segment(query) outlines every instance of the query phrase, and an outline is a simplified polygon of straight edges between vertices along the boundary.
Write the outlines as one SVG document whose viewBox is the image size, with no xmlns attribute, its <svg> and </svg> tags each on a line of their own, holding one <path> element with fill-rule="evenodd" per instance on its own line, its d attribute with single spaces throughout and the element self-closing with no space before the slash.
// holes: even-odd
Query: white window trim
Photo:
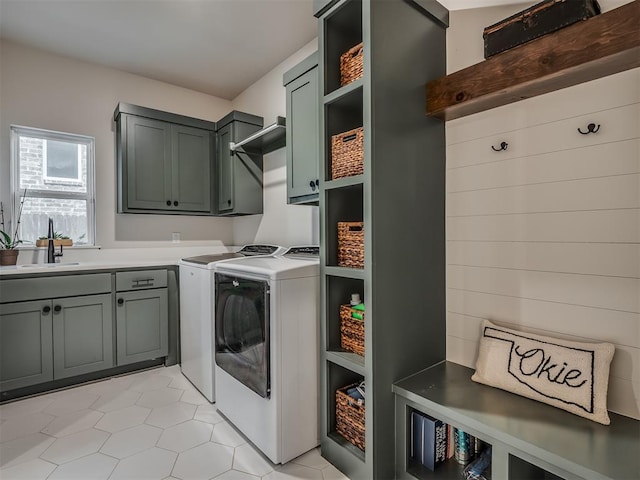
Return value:
<svg viewBox="0 0 640 480">
<path fill-rule="evenodd" d="M 81 143 L 77 143 L 77 167 L 78 175 L 76 178 L 60 177 L 56 177 L 47 175 L 48 169 L 48 143 L 49 137 L 43 143 L 43 179 L 51 181 L 70 184 L 74 184 L 82 182 L 82 164 L 81 166 L 82 156 Z"/>
<path fill-rule="evenodd" d="M 11 213 L 12 225 L 16 224 L 22 195 L 24 191 L 20 186 L 19 145 L 19 136 L 29 136 L 57 140 L 67 141 L 71 139 L 79 143 L 84 143 L 87 147 L 87 193 L 67 192 L 62 192 L 34 189 L 29 189 L 26 197 L 43 198 L 74 199 L 87 201 L 87 241 L 86 246 L 94 246 L 96 226 L 95 205 L 95 138 L 89 136 L 28 127 L 17 125 L 10 125 L 11 158 L 11 189 L 13 196 L 13 209 Z"/>
</svg>

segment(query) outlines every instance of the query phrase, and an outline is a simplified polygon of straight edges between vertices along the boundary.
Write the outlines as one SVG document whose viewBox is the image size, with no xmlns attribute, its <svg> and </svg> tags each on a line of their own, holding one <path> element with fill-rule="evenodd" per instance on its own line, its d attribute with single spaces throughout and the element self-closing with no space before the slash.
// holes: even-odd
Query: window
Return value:
<svg viewBox="0 0 640 480">
<path fill-rule="evenodd" d="M 43 168 L 45 183 L 53 181 L 70 183 L 83 182 L 82 160 L 86 150 L 86 146 L 72 142 L 52 140 L 45 140 L 43 143 Z"/>
<path fill-rule="evenodd" d="M 48 236 L 48 218 L 54 219 L 54 231 L 72 239 L 75 245 L 94 244 L 95 221 L 94 206 L 94 139 L 91 137 L 24 127 L 11 126 L 11 146 L 13 190 L 17 207 L 24 200 L 20 226 L 20 237 L 26 245 L 34 244 L 39 237 Z"/>
</svg>

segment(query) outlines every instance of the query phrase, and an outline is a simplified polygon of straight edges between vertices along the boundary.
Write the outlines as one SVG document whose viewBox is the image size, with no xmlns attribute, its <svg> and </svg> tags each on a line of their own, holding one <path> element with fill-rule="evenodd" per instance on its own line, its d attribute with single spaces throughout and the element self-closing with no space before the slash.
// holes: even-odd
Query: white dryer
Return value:
<svg viewBox="0 0 640 480">
<path fill-rule="evenodd" d="M 214 377 L 214 371 L 212 366 L 213 352 L 213 326 L 214 284 L 213 277 L 216 265 L 221 262 L 250 256 L 271 255 L 286 251 L 284 247 L 269 245 L 246 245 L 236 252 L 196 256 L 183 259 L 179 262 L 180 292 L 180 323 L 181 371 L 202 394 L 211 402 L 215 402 Z"/>
<path fill-rule="evenodd" d="M 217 408 L 257 447 L 274 463 L 284 463 L 319 445 L 318 420 L 319 344 L 319 251 L 317 247 L 292 247 L 282 256 L 238 259 L 218 265 L 215 274 L 216 296 L 215 319 L 215 375 Z"/>
</svg>

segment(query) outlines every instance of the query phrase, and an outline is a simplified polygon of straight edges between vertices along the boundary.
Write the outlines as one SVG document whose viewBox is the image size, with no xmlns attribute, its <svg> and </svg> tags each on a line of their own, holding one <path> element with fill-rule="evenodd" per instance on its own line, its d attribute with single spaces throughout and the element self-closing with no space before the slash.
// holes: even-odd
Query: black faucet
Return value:
<svg viewBox="0 0 640 480">
<path fill-rule="evenodd" d="M 55 263 L 55 257 L 63 257 L 63 248 L 61 244 L 60 248 L 60 252 L 58 253 L 55 252 L 54 238 L 55 236 L 54 232 L 53 219 L 49 217 L 48 232 L 48 246 L 47 259 L 47 263 Z"/>
</svg>

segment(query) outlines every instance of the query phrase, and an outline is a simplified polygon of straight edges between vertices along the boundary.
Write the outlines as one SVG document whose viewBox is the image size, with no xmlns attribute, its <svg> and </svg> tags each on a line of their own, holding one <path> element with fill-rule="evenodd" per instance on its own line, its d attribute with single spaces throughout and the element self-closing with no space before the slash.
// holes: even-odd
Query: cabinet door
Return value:
<svg viewBox="0 0 640 480">
<path fill-rule="evenodd" d="M 166 356 L 168 352 L 168 315 L 167 288 L 130 292 L 120 292 L 116 294 L 117 349 L 117 365 L 123 365 L 156 358 Z"/>
<path fill-rule="evenodd" d="M 172 174 L 173 207 L 179 210 L 186 211 L 211 212 L 211 169 L 212 137 L 211 132 L 201 129 L 179 125 L 172 125 L 172 131 L 171 139 L 173 163 Z"/>
<path fill-rule="evenodd" d="M 113 331 L 112 298 L 109 294 L 57 299 L 53 300 L 53 325 L 54 379 L 60 379 L 106 369 L 114 366 L 113 357 Z"/>
<path fill-rule="evenodd" d="M 234 207 L 233 194 L 233 158 L 228 144 L 233 141 L 233 125 L 229 124 L 218 131 L 218 167 L 217 171 L 218 175 L 218 213 L 223 213 L 232 211 Z"/>
<path fill-rule="evenodd" d="M 318 80 L 318 68 L 316 67 L 302 75 L 287 85 L 286 91 L 287 99 L 287 116 L 288 122 L 286 147 L 287 159 L 287 191 L 288 203 L 318 202 L 319 158 L 319 103 Z"/>
<path fill-rule="evenodd" d="M 52 315 L 51 300 L 14 303 L 0 305 L 0 391 L 5 391 L 45 382 L 53 380 L 52 323 Z"/>
<path fill-rule="evenodd" d="M 130 209 L 151 209 L 158 210 L 173 209 L 173 202 L 177 200 L 172 197 L 171 144 L 171 125 L 161 121 L 129 115 L 126 119 L 126 164 L 127 180 L 126 184 L 127 198 L 126 207 Z"/>
</svg>

